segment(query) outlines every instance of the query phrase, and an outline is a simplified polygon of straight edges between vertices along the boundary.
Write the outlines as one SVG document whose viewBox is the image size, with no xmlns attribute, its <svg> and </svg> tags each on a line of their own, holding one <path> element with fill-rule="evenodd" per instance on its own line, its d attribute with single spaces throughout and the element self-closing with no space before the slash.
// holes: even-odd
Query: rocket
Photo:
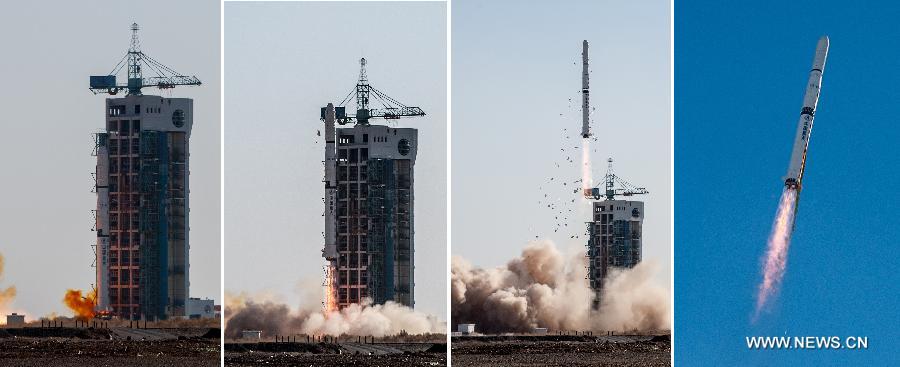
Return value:
<svg viewBox="0 0 900 367">
<path fill-rule="evenodd" d="M 96 283 L 94 288 L 96 292 L 95 304 L 95 311 L 110 311 L 110 266 L 109 257 L 110 249 L 109 206 L 110 199 L 109 190 L 109 137 L 97 135 L 97 147 L 96 184 L 97 200 L 96 223 L 97 238 L 96 257 L 96 266 L 100 268 L 96 276 Z"/>
<path fill-rule="evenodd" d="M 822 77 L 826 61 L 829 44 L 828 36 L 824 36 L 819 39 L 815 53 L 804 98 L 796 133 L 789 166 L 785 180 L 785 186 L 800 191 L 802 187 L 802 181 L 811 132 L 820 91 Z"/>
<path fill-rule="evenodd" d="M 336 216 L 337 194 L 336 169 L 337 168 L 335 140 L 335 126 L 336 114 L 334 105 L 329 102 L 324 112 L 325 134 L 325 176 L 324 180 L 325 186 L 325 198 L 326 212 L 325 219 L 326 223 L 325 230 L 325 242 L 322 254 L 325 259 L 332 262 L 337 259 L 336 234 Z"/>
<path fill-rule="evenodd" d="M 583 44 L 582 61 L 583 61 L 582 84 L 582 94 L 583 98 L 582 111 L 583 119 L 581 137 L 586 138 L 590 137 L 589 114 L 589 82 L 588 59 L 588 41 L 584 39 Z"/>
</svg>

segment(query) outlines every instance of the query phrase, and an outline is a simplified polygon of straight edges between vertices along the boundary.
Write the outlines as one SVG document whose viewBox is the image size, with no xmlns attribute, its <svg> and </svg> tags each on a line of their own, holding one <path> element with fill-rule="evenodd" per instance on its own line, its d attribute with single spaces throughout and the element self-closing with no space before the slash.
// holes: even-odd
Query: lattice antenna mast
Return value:
<svg viewBox="0 0 900 367">
<path fill-rule="evenodd" d="M 140 49 L 140 41 L 138 36 L 138 32 L 140 28 L 137 23 L 133 23 L 130 28 L 132 32 L 131 43 L 128 52 L 128 93 L 131 95 L 141 95 L 141 83 L 135 83 L 132 81 L 140 81 L 143 79 L 141 67 L 142 63 L 142 53 Z"/>
<path fill-rule="evenodd" d="M 358 82 L 356 86 L 357 112 L 357 120 L 361 122 L 367 122 L 369 114 L 369 99 L 371 86 L 368 83 L 366 71 L 366 58 L 360 58 L 360 74 Z"/>
<path fill-rule="evenodd" d="M 357 85 L 357 103 L 359 109 L 368 109 L 369 101 L 369 86 L 367 77 L 366 68 L 366 59 L 361 57 L 360 62 L 360 72 L 359 79 Z"/>
<path fill-rule="evenodd" d="M 612 158 L 608 158 L 608 166 L 604 181 L 605 181 L 605 189 L 607 200 L 613 200 L 615 193 L 615 181 L 616 177 L 614 173 L 612 164 L 613 160 Z"/>
</svg>

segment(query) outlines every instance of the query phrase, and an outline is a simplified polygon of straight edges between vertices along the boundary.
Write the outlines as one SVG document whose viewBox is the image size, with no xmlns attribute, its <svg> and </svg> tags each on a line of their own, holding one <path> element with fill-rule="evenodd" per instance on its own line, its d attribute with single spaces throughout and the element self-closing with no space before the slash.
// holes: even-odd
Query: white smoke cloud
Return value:
<svg viewBox="0 0 900 367">
<path fill-rule="evenodd" d="M 232 338 L 239 336 L 242 330 L 261 330 L 265 336 L 297 334 L 338 336 L 343 335 L 355 335 L 380 337 L 399 334 L 403 331 L 410 334 L 446 333 L 446 325 L 435 316 L 416 311 L 408 307 L 390 301 L 382 305 L 355 304 L 338 311 L 325 313 L 319 303 L 307 302 L 297 307 L 291 307 L 278 301 L 276 296 L 269 294 L 250 295 L 246 293 L 234 294 L 226 293 L 225 320 L 226 324 L 225 335 Z"/>
<path fill-rule="evenodd" d="M 671 328 L 670 298 L 667 291 L 651 280 L 657 268 L 653 262 L 642 262 L 633 269 L 613 270 L 606 280 L 602 302 L 598 310 L 591 309 L 593 294 L 587 281 L 586 259 L 583 251 L 565 257 L 551 241 L 536 241 L 529 244 L 520 256 L 509 261 L 505 267 L 477 268 L 461 257 L 453 257 L 451 267 L 451 302 L 453 323 L 475 323 L 480 331 L 488 333 L 513 332 L 525 332 L 537 326 L 560 330 L 662 330 Z"/>
</svg>

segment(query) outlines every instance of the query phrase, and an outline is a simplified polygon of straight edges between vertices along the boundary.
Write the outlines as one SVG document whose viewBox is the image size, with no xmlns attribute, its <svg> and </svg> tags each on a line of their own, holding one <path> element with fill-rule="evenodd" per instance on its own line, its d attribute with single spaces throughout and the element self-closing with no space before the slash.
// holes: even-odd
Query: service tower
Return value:
<svg viewBox="0 0 900 367">
<path fill-rule="evenodd" d="M 180 85 L 201 85 L 197 77 L 181 75 L 154 60 L 140 50 L 137 24 L 132 24 L 131 47 L 109 75 L 90 77 L 90 90 L 95 93 L 116 94 L 127 91 L 125 96 L 106 98 L 104 113 L 104 131 L 95 134 L 94 154 L 97 159 L 95 176 L 97 200 L 96 219 L 96 274 L 97 310 L 120 318 L 154 320 L 186 316 L 185 306 L 189 296 L 189 141 L 193 120 L 193 100 L 188 98 L 170 98 L 142 94 L 142 88 L 170 89 Z M 116 75 L 127 66 L 127 84 L 117 84 Z M 144 77 L 144 70 L 156 73 L 155 77 Z"/>
<path fill-rule="evenodd" d="M 325 157 L 326 218 L 325 243 L 323 255 L 328 263 L 326 267 L 326 286 L 334 299 L 331 306 L 326 295 L 326 308 L 334 307 L 341 308 L 368 299 L 376 305 L 391 301 L 410 307 L 414 306 L 414 170 L 417 151 L 417 129 L 392 127 L 372 124 L 370 120 L 379 118 L 388 120 L 425 115 L 421 108 L 405 106 L 371 86 L 368 82 L 365 69 L 367 60 L 360 59 L 360 77 L 355 87 L 356 103 L 356 115 L 347 115 L 345 106 L 351 95 L 337 107 L 332 104 L 322 108 L 320 118 L 325 121 L 326 152 Z M 370 98 L 382 103 L 384 108 L 370 108 Z M 335 128 L 334 123 L 344 125 L 353 123 L 352 127 Z"/>
</svg>

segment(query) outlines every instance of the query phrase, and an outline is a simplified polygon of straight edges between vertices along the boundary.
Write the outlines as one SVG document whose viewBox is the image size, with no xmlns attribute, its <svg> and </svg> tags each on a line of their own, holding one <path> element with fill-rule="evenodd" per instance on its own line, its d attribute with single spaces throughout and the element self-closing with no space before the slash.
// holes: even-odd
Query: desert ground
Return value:
<svg viewBox="0 0 900 367">
<path fill-rule="evenodd" d="M 0 328 L 0 366 L 30 367 L 137 366 L 141 367 L 184 366 L 219 366 L 221 329 L 204 327 L 150 327 L 146 328 L 128 327 L 126 321 L 125 326 L 97 327 L 90 326 L 84 327 L 65 326 L 49 327 Z"/>
<path fill-rule="evenodd" d="M 544 367 L 550 366 L 670 366 L 671 340 L 669 335 L 629 335 L 601 336 L 547 335 L 540 336 L 526 335 L 505 335 L 501 336 L 457 336 L 452 338 L 452 365 L 465 367 L 486 366 Z"/>
</svg>

